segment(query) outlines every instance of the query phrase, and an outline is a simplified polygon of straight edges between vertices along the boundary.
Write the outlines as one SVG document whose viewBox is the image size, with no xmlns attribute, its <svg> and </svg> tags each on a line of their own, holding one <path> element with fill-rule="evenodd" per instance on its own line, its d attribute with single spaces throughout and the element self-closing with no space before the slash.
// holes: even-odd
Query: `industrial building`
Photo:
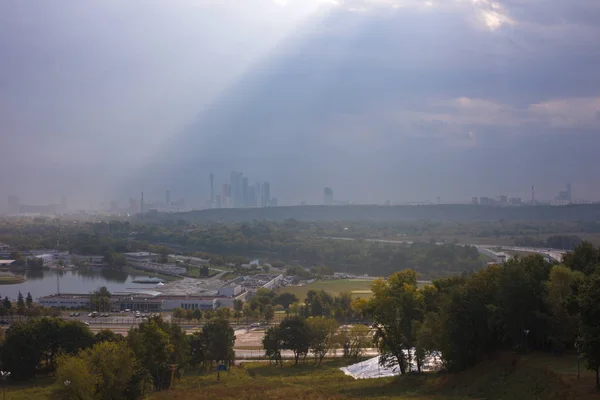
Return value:
<svg viewBox="0 0 600 400">
<path fill-rule="evenodd" d="M 234 300 L 238 298 L 243 299 L 247 293 L 242 291 L 241 286 L 231 288 L 231 293 L 237 293 L 236 296 L 227 297 L 223 295 L 217 296 L 171 295 L 167 295 L 154 291 L 144 291 L 133 293 L 114 293 L 110 299 L 111 309 L 122 310 L 133 310 L 145 312 L 152 312 L 171 311 L 176 308 L 189 309 L 199 309 L 203 310 L 212 309 L 216 309 L 220 307 L 232 307 Z M 53 295 L 40 297 L 38 301 L 43 307 L 73 309 L 90 309 L 91 294 L 55 294 Z"/>
</svg>

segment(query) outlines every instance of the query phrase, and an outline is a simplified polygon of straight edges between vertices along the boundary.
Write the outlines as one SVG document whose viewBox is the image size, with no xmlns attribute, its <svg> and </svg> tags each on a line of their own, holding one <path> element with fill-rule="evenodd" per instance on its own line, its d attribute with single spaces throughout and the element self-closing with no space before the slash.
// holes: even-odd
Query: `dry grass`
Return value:
<svg viewBox="0 0 600 400">
<path fill-rule="evenodd" d="M 476 368 L 456 375 L 440 374 L 413 375 L 394 378 L 355 380 L 344 375 L 338 368 L 344 364 L 343 360 L 327 361 L 320 368 L 312 364 L 294 366 L 289 363 L 282 368 L 262 363 L 247 364 L 235 367 L 229 372 L 221 374 L 221 381 L 217 381 L 215 373 L 185 376 L 179 384 L 179 389 L 166 393 L 155 394 L 152 398 L 156 400 L 179 399 L 199 400 L 216 399 L 258 399 L 262 400 L 281 399 L 371 399 L 376 400 L 395 399 L 418 400 L 464 400 L 468 399 L 505 400 L 527 400 L 531 399 L 548 400 L 598 399 L 594 391 L 593 375 L 586 373 L 586 377 L 581 380 L 581 388 L 573 385 L 572 357 L 562 357 L 551 359 L 544 355 L 538 356 L 519 357 L 509 354 L 481 364 Z"/>
</svg>

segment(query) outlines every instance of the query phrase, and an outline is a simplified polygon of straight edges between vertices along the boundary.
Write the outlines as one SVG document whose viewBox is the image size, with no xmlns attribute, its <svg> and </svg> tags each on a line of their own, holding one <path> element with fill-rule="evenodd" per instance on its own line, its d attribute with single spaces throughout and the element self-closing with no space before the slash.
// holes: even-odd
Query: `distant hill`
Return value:
<svg viewBox="0 0 600 400">
<path fill-rule="evenodd" d="M 230 209 L 216 209 L 192 211 L 183 213 L 146 215 L 145 218 L 172 219 L 181 219 L 194 222 L 237 222 L 257 220 L 282 221 L 288 219 L 293 219 L 301 221 L 379 221 L 383 222 L 432 220 L 433 221 L 495 221 L 499 220 L 516 221 L 600 221 L 600 204 L 589 204 L 587 205 L 506 207 L 469 205 L 414 205 L 392 206 L 360 205 L 336 206 L 299 206 L 260 208 Z"/>
</svg>

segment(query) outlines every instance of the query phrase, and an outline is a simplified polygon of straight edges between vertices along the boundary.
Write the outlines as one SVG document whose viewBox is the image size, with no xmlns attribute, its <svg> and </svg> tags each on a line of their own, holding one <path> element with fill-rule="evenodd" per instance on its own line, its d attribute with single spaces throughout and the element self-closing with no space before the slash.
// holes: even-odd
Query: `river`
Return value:
<svg viewBox="0 0 600 400">
<path fill-rule="evenodd" d="M 29 291 L 33 298 L 37 299 L 41 296 L 53 294 L 57 292 L 57 276 L 61 293 L 90 293 L 102 286 L 106 286 L 110 292 L 120 292 L 131 291 L 131 289 L 153 289 L 157 286 L 154 284 L 138 284 L 131 282 L 134 280 L 148 277 L 141 272 L 139 274 L 107 269 L 81 270 L 59 271 L 46 269 L 44 270 L 29 270 L 20 274 L 25 276 L 26 281 L 20 284 L 4 285 L 0 285 L 0 297 L 7 296 L 12 299 L 16 299 L 18 295 L 19 291 L 25 296 Z"/>
</svg>

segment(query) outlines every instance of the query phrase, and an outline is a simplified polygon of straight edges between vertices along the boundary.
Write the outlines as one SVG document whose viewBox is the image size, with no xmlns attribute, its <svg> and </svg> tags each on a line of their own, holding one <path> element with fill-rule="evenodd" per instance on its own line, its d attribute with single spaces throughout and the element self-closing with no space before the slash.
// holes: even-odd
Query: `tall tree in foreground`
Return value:
<svg viewBox="0 0 600 400">
<path fill-rule="evenodd" d="M 371 300 L 371 307 L 375 321 L 378 325 L 375 337 L 376 342 L 381 354 L 380 361 L 383 365 L 390 367 L 398 365 L 401 375 L 410 370 L 412 365 L 412 349 L 416 343 L 416 331 L 413 324 L 422 319 L 424 307 L 424 299 L 422 294 L 418 291 L 416 273 L 412 270 L 405 270 L 391 275 L 387 281 L 379 280 L 374 283 L 372 289 L 374 295 Z"/>
<path fill-rule="evenodd" d="M 233 349 L 235 342 L 235 335 L 233 330 L 230 325 L 228 320 L 224 318 L 213 318 L 206 323 L 203 328 L 202 334 L 206 344 L 205 348 L 206 350 L 205 356 L 207 360 L 216 362 L 217 366 L 217 378 L 220 379 L 220 373 L 219 364 L 223 363 L 230 364 L 234 359 L 234 353 Z"/>
<path fill-rule="evenodd" d="M 322 360 L 332 347 L 333 341 L 338 325 L 336 321 L 332 319 L 323 317 L 311 317 L 306 321 L 308 326 L 310 337 L 310 348 L 315 357 L 319 365 L 321 364 Z"/>
<path fill-rule="evenodd" d="M 588 369 L 595 371 L 596 377 L 596 386 L 600 391 L 600 272 L 597 272 L 587 277 L 582 286 L 579 295 L 579 301 L 581 316 L 580 343 L 581 347 L 581 351 L 585 358 Z"/>
<path fill-rule="evenodd" d="M 263 347 L 265 351 L 265 355 L 268 357 L 270 362 L 275 361 L 275 364 L 280 363 L 282 366 L 281 359 L 281 353 L 282 345 L 281 332 L 279 327 L 275 326 L 267 329 L 264 336 L 262 341 Z"/>
<path fill-rule="evenodd" d="M 305 356 L 308 354 L 310 343 L 310 334 L 308 326 L 305 319 L 296 316 L 294 317 L 286 317 L 280 324 L 282 348 L 293 351 L 294 354 L 295 364 L 298 364 L 300 356 Z"/>
<path fill-rule="evenodd" d="M 63 356 L 58 359 L 57 382 L 53 398 L 62 399 L 109 399 L 118 400 L 141 399 L 145 389 L 137 384 L 141 380 L 135 379 L 139 371 L 136 361 L 130 349 L 125 342 L 116 343 L 112 342 L 102 342 L 89 349 L 81 351 L 75 356 Z"/>
</svg>

